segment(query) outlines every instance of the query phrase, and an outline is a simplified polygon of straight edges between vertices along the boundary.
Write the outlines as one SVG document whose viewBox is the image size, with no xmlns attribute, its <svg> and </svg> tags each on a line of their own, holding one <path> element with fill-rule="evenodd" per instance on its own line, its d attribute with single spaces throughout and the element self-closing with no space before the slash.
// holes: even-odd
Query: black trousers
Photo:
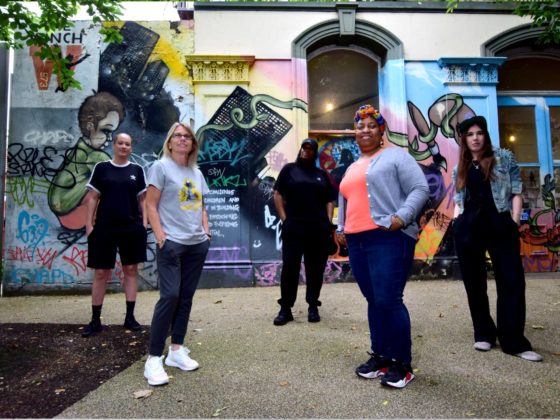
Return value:
<svg viewBox="0 0 560 420">
<path fill-rule="evenodd" d="M 328 253 L 326 249 L 326 244 L 329 232 L 318 231 L 312 232 L 293 226 L 282 231 L 282 257 L 283 265 L 281 273 L 281 299 L 277 302 L 283 307 L 293 307 L 297 297 L 297 291 L 299 282 L 301 263 L 303 258 L 305 268 L 306 288 L 306 300 L 309 306 L 320 306 L 319 297 L 323 282 L 323 275 L 328 257 Z"/>
<path fill-rule="evenodd" d="M 497 337 L 503 351 L 510 354 L 518 353 L 532 349 L 530 343 L 524 335 L 526 311 L 525 296 L 525 278 L 520 253 L 518 226 L 513 220 L 509 212 L 499 213 L 495 210 L 488 212 L 466 210 L 454 223 L 455 244 L 474 328 L 474 341 L 486 341 L 494 344 Z M 490 254 L 494 271 L 497 293 L 497 323 L 495 324 L 490 313 L 487 291 L 486 250 Z"/>
<path fill-rule="evenodd" d="M 171 330 L 171 344 L 183 344 L 186 333 L 195 292 L 201 276 L 204 264 L 210 245 L 209 241 L 193 245 L 184 245 L 167 239 L 162 248 L 157 250 L 158 278 L 160 289 L 160 297 L 155 307 L 151 325 L 149 349 L 149 355 L 160 356 L 164 353 L 165 342 Z"/>
</svg>

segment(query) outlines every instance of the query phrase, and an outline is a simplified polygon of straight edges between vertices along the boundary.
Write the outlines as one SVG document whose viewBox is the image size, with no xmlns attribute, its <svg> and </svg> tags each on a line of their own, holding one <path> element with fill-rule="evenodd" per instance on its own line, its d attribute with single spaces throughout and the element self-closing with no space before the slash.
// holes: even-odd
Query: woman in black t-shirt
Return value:
<svg viewBox="0 0 560 420">
<path fill-rule="evenodd" d="M 135 319 L 134 312 L 137 290 L 137 264 L 146 260 L 147 224 L 145 205 L 146 182 L 143 169 L 139 165 L 129 162 L 128 158 L 132 151 L 132 138 L 127 134 L 122 133 L 116 136 L 113 146 L 114 155 L 112 160 L 98 163 L 94 168 L 88 184 L 86 231 L 88 242 L 88 267 L 95 269 L 92 287 L 92 321 L 83 329 L 82 336 L 88 337 L 103 330 L 100 316 L 107 285 L 111 279 L 112 271 L 115 267 L 117 250 L 119 254 L 124 275 L 123 282 L 126 299 L 126 314 L 123 327 L 137 332 L 143 328 Z"/>
<path fill-rule="evenodd" d="M 312 139 L 305 139 L 302 143 L 296 162 L 287 164 L 283 167 L 275 184 L 274 200 L 279 216 L 282 221 L 282 257 L 283 263 L 281 275 L 281 297 L 278 302 L 282 308 L 274 321 L 274 325 L 283 325 L 293 320 L 291 309 L 296 301 L 302 257 L 304 258 L 306 281 L 306 300 L 308 304 L 308 322 L 320 322 L 318 308 L 321 304 L 319 297 L 323 281 L 323 275 L 330 249 L 329 243 L 334 243 L 331 237 L 331 222 L 337 193 L 326 172 L 316 167 L 315 163 L 318 151 L 318 143 Z"/>
</svg>

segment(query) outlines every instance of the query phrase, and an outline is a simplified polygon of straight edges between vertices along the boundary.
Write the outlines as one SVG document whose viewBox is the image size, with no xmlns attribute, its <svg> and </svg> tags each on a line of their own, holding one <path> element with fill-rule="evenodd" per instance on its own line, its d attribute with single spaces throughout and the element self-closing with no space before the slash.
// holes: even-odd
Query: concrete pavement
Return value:
<svg viewBox="0 0 560 420">
<path fill-rule="evenodd" d="M 196 293 L 186 344 L 202 367 L 193 373 L 167 368 L 172 377 L 169 386 L 149 388 L 143 377 L 143 360 L 139 361 L 60 414 L 59 418 L 208 418 L 213 417 L 240 418 L 511 418 L 560 417 L 560 276 L 528 277 L 526 335 L 545 359 L 543 363 L 532 363 L 504 354 L 497 348 L 485 354 L 472 349 L 472 331 L 465 294 L 461 281 L 412 281 L 407 285 L 405 297 L 412 319 L 413 361 L 417 377 L 405 390 L 382 389 L 377 380 L 360 380 L 354 373 L 354 368 L 366 360 L 369 341 L 365 301 L 354 283 L 327 284 L 322 291 L 321 323 L 309 324 L 302 286 L 294 309 L 295 321 L 281 327 L 273 326 L 272 321 L 278 309 L 279 288 L 204 289 Z M 86 323 L 89 319 L 90 296 L 27 296 L 0 299 L 0 319 L 4 322 L 53 322 Z M 104 322 L 110 324 L 122 321 L 123 294 L 108 295 L 104 307 Z M 137 319 L 144 324 L 149 324 L 158 292 L 141 292 L 138 299 Z M 139 400 L 132 397 L 135 391 L 152 388 L 154 392 L 149 398 Z M 495 301 L 495 284 L 489 281 L 490 300 Z"/>
</svg>

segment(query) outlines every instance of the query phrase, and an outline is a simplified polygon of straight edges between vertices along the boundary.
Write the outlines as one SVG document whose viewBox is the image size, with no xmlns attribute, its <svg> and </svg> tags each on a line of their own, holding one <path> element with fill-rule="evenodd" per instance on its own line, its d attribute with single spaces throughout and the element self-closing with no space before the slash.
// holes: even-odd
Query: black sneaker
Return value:
<svg viewBox="0 0 560 420">
<path fill-rule="evenodd" d="M 381 384 L 387 386 L 401 389 L 405 387 L 408 383 L 414 379 L 415 377 L 412 371 L 410 364 L 404 364 L 397 362 L 393 362 L 385 375 L 381 380 Z"/>
<path fill-rule="evenodd" d="M 100 321 L 91 321 L 83 330 L 81 336 L 84 337 L 90 337 L 90 336 L 95 334 L 101 332 L 103 328 Z"/>
<path fill-rule="evenodd" d="M 134 317 L 130 317 L 132 318 L 125 318 L 124 324 L 124 328 L 133 331 L 140 331 L 142 330 L 142 326 L 138 323 Z"/>
<path fill-rule="evenodd" d="M 320 317 L 319 312 L 317 307 L 309 307 L 308 310 L 308 322 L 314 323 L 319 322 L 320 322 L 321 318 Z"/>
<path fill-rule="evenodd" d="M 378 377 L 383 376 L 387 373 L 390 362 L 390 359 L 385 359 L 378 355 L 371 353 L 370 359 L 366 362 L 355 369 L 357 375 L 363 378 L 369 379 L 373 379 Z"/>
<path fill-rule="evenodd" d="M 274 319 L 273 324 L 279 326 L 284 325 L 291 321 L 295 320 L 294 319 L 290 308 L 282 308 L 279 313 L 278 316 Z"/>
</svg>

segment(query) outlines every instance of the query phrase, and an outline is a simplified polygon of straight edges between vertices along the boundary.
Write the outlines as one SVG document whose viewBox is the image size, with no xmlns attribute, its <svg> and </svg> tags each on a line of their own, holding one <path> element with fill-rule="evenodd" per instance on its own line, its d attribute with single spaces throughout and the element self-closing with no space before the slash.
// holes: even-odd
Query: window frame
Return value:
<svg viewBox="0 0 560 420">
<path fill-rule="evenodd" d="M 358 45 L 340 46 L 330 44 L 319 48 L 313 51 L 306 56 L 307 76 L 309 79 L 309 62 L 314 59 L 324 54 L 341 51 L 347 51 L 361 55 L 372 61 L 376 65 L 377 69 L 376 80 L 377 78 L 377 90 L 379 99 L 381 99 L 381 88 L 382 90 L 381 80 L 382 64 L 383 60 L 372 51 Z M 322 134 L 335 134 L 348 135 L 349 132 L 354 132 L 354 130 L 346 129 L 316 129 L 312 128 L 311 118 L 308 119 L 308 134 L 313 137 Z M 309 83 L 308 85 L 308 104 L 311 104 L 311 93 L 309 90 Z M 313 111 L 310 107 L 308 116 L 312 114 Z M 378 109 L 381 104 L 377 104 Z"/>
</svg>

